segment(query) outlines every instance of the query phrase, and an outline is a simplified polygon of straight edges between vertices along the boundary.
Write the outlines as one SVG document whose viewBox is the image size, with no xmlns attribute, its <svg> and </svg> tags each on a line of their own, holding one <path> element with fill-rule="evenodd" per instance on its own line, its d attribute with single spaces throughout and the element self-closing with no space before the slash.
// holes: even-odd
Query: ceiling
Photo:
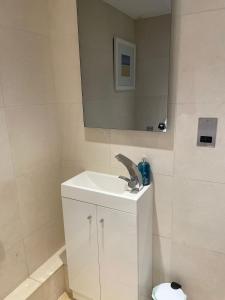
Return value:
<svg viewBox="0 0 225 300">
<path fill-rule="evenodd" d="M 171 12 L 171 0 L 103 0 L 107 3 L 121 11 L 129 16 L 134 19 L 151 17 L 161 15 L 167 14 Z"/>
</svg>

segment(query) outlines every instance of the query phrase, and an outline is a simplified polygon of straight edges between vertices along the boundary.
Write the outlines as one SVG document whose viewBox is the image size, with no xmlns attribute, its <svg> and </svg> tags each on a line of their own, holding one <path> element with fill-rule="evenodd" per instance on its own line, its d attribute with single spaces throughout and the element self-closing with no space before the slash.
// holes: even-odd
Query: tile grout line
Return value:
<svg viewBox="0 0 225 300">
<path fill-rule="evenodd" d="M 203 10 L 201 10 L 194 12 L 179 14 L 180 13 L 175 13 L 175 15 L 173 16 L 178 17 L 183 17 L 187 16 L 196 15 L 207 13 L 214 12 L 225 11 L 225 7 L 221 7 L 219 8 L 215 8 Z"/>
</svg>

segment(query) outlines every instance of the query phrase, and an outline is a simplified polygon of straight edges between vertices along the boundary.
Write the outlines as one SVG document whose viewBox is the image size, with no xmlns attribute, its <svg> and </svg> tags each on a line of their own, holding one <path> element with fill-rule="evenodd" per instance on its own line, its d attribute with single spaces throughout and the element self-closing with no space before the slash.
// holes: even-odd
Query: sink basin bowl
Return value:
<svg viewBox="0 0 225 300">
<path fill-rule="evenodd" d="M 120 210 L 127 212 L 136 213 L 137 209 L 138 200 L 146 194 L 152 192 L 152 185 L 143 188 L 140 192 L 135 193 L 131 193 L 128 188 L 127 183 L 120 179 L 116 176 L 100 173 L 89 171 L 85 171 L 80 174 L 63 183 L 61 186 L 61 191 L 62 197 L 76 200 L 103 206 Z"/>
</svg>

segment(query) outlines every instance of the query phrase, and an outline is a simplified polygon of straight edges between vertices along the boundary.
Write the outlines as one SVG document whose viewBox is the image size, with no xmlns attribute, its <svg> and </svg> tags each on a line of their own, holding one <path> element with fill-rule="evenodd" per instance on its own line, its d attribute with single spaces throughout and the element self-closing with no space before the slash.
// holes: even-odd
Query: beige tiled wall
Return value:
<svg viewBox="0 0 225 300">
<path fill-rule="evenodd" d="M 2 299 L 61 246 L 64 242 L 60 195 L 61 149 L 60 134 L 58 124 L 56 98 L 53 73 L 48 4 L 46 0 L 9 0 L 0 2 L 0 299 Z"/>
<path fill-rule="evenodd" d="M 121 174 L 125 172 L 124 168 L 115 161 L 114 154 L 121 152 L 138 162 L 143 156 L 147 156 L 153 169 L 155 190 L 154 209 L 154 284 L 170 279 L 180 281 L 191 300 L 212 300 L 225 298 L 224 278 L 225 274 L 224 210 L 225 178 L 224 130 L 225 119 L 224 115 L 225 93 L 224 85 L 225 49 L 225 0 L 178 0 L 175 11 L 172 59 L 171 94 L 169 105 L 170 127 L 168 134 L 147 133 L 109 130 L 85 129 L 83 126 L 77 28 L 75 0 L 40 0 L 0 1 L 0 185 L 0 299 L 12 290 L 64 243 L 60 196 L 61 166 L 63 178 L 68 178 L 85 169 Z M 204 149 L 196 147 L 197 118 L 203 116 L 215 116 L 219 118 L 217 143 L 216 149 Z"/>
<path fill-rule="evenodd" d="M 170 120 L 170 129 L 168 134 L 140 133 L 109 130 L 85 129 L 83 127 L 76 15 L 75 0 L 52 0 L 51 12 L 53 16 L 52 33 L 54 60 L 54 72 L 57 89 L 58 110 L 62 137 L 62 153 L 63 178 L 68 178 L 85 169 L 121 174 L 124 172 L 124 168 L 118 164 L 114 158 L 115 153 L 121 152 L 138 162 L 143 156 L 147 156 L 152 166 L 154 177 L 155 194 L 154 223 L 154 284 L 167 280 L 181 281 L 190 300 L 212 300 L 225 298 L 224 278 L 225 274 L 224 210 L 225 180 L 224 128 L 225 120 L 224 114 L 225 92 L 224 86 L 225 74 L 225 5 L 225 0 L 208 1 L 204 0 L 178 0 L 175 4 L 175 14 L 174 21 L 171 82 L 169 110 Z M 197 118 L 214 116 L 219 118 L 217 144 L 216 149 L 196 148 L 197 128 Z"/>
</svg>

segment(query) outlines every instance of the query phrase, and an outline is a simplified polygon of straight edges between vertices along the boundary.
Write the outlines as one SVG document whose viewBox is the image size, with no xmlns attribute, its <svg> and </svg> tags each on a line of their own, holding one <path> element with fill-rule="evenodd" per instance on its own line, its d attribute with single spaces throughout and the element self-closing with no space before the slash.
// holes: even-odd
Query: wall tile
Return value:
<svg viewBox="0 0 225 300">
<path fill-rule="evenodd" d="M 1 71 L 1 76 L 4 99 L 5 106 L 11 105 L 28 104 L 35 104 L 51 102 L 55 101 L 54 87 L 52 70 L 50 60 L 51 62 L 49 38 L 22 31 L 16 31 L 0 29 L 0 39 L 1 47 L 0 51 Z"/>
<path fill-rule="evenodd" d="M 52 37 L 52 45 L 54 76 L 56 91 L 56 98 L 58 102 L 66 103 L 77 102 L 81 101 L 81 78 L 80 71 L 79 50 L 78 37 L 74 38 L 74 34 L 64 37 Z"/>
<path fill-rule="evenodd" d="M 49 0 L 50 22 L 51 39 L 53 60 L 54 77 L 56 92 L 56 100 L 61 103 L 66 103 L 81 102 L 81 88 L 80 67 L 79 52 L 78 33 L 76 15 L 76 2 L 71 0 L 67 1 L 57 0 Z"/>
<path fill-rule="evenodd" d="M 77 175 L 83 171 L 84 171 L 82 167 L 79 162 L 73 161 L 62 161 L 62 168 L 61 181 L 63 182 Z"/>
<path fill-rule="evenodd" d="M 33 273 L 39 266 L 47 260 L 50 256 L 54 254 L 57 249 L 61 248 L 64 244 L 64 235 L 62 221 L 62 216 L 56 217 L 56 220 L 50 223 L 43 226 L 29 236 L 24 239 L 27 260 L 29 272 L 29 274 Z"/>
<path fill-rule="evenodd" d="M 0 252 L 0 280 L 1 284 L 0 293 L 0 299 L 2 299 L 7 295 L 18 285 L 24 280 L 25 280 L 28 275 L 23 244 L 22 242 L 18 242 L 11 248 L 5 253 Z"/>
<path fill-rule="evenodd" d="M 0 208 L 1 206 L 0 215 L 0 248 L 3 248 L 4 251 L 10 247 L 16 242 L 21 239 L 21 230 L 20 217 L 18 211 L 18 209 L 16 183 L 13 168 L 11 156 L 11 151 L 10 146 L 5 119 L 5 115 L 4 111 L 0 109 L 0 167 Z"/>
<path fill-rule="evenodd" d="M 215 1 L 207 0 L 178 0 L 176 1 L 177 5 L 176 12 L 180 14 L 190 14 L 202 12 L 210 10 L 217 10 L 223 8 L 225 8 L 225 1 L 223 0 L 213 0 Z"/>
<path fill-rule="evenodd" d="M 61 143 L 58 122 L 58 114 L 55 103 L 56 102 L 52 64 L 52 55 L 51 42 L 49 36 L 49 23 L 48 1 L 44 0 L 37 1 L 31 0 L 10 1 L 0 1 L 0 61 L 1 65 L 0 76 L 0 205 L 0 299 L 2 299 L 28 276 L 27 261 L 29 265 L 29 270 L 33 270 L 54 253 L 64 244 L 64 237 L 60 193 L 60 175 Z M 31 236 L 33 231 L 35 233 L 31 240 Z"/>
<path fill-rule="evenodd" d="M 197 300 L 202 299 L 206 300 L 219 299 L 223 299 L 225 296 L 224 279 L 225 273 L 225 256 L 214 252 L 210 252 L 205 250 L 186 247 L 186 246 L 174 243 L 172 247 L 172 258 L 171 262 L 172 276 L 173 280 L 181 283 L 185 292 L 188 296 L 188 299 Z"/>
<path fill-rule="evenodd" d="M 0 85 L 0 107 L 1 109 L 4 105 L 3 96 L 1 84 Z"/>
<path fill-rule="evenodd" d="M 0 173 L 0 181 L 12 179 L 14 177 L 14 173 L 11 155 L 11 152 L 9 138 L 7 130 L 6 120 L 5 111 L 2 109 L 0 109 L 0 149 L 1 153 L 0 158 L 0 166 L 1 164 Z"/>
<path fill-rule="evenodd" d="M 152 169 L 154 174 L 173 175 L 173 153 L 172 151 L 147 148 L 135 147 L 116 144 L 111 144 L 111 171 L 115 174 L 124 174 L 126 171 L 125 167 L 114 158 L 119 152 L 127 156 L 131 159 L 137 163 L 139 163 L 143 157 L 146 157 L 150 163 Z M 135 140 L 135 135 L 134 138 Z"/>
<path fill-rule="evenodd" d="M 37 1 L 33 0 L 22 0 L 18 1 L 12 0 L 5 1 L 0 1 L 0 25 L 6 26 L 17 29 L 25 30 L 37 33 L 44 34 L 48 34 L 49 30 L 48 2 L 45 0 L 41 0 Z"/>
<path fill-rule="evenodd" d="M 180 178 L 176 178 L 174 186 L 175 191 L 174 202 L 173 239 L 176 241 L 197 247 L 224 253 L 225 255 L 225 240 L 221 236 L 221 231 L 225 226 L 224 212 L 225 208 L 224 193 L 225 195 L 225 185 L 207 182 L 195 181 Z"/>
<path fill-rule="evenodd" d="M 107 130 L 99 129 L 90 129 L 81 127 L 78 132 L 78 136 L 76 148 L 76 153 L 74 157 L 76 157 L 76 161 L 79 162 L 78 167 L 82 168 L 85 170 L 89 169 L 90 170 L 102 172 L 109 172 L 110 168 L 110 154 L 109 133 Z M 94 157 L 93 155 L 94 152 Z"/>
<path fill-rule="evenodd" d="M 84 128 L 82 122 L 83 124 L 82 108 L 81 103 L 76 103 L 72 104 L 63 104 L 58 106 L 60 122 L 61 126 L 61 131 L 63 142 L 63 159 L 66 161 L 77 161 L 79 169 L 87 169 L 105 172 L 109 171 L 110 158 L 109 131 L 100 129 L 92 129 Z M 93 157 L 93 153 L 95 153 L 95 157 Z M 73 137 L 75 133 L 75 137 Z"/>
<path fill-rule="evenodd" d="M 19 215 L 17 203 L 13 203 L 14 204 L 15 204 L 10 212 L 6 211 L 7 208 L 8 210 L 9 204 L 5 205 L 5 201 L 6 199 L 4 197 L 4 201 L 0 200 L 0 204 L 3 210 L 4 214 L 5 214 L 4 219 L 7 219 L 7 223 L 6 221 L 3 225 L 1 223 L 0 228 L 0 253 L 3 252 L 8 252 L 9 249 L 14 246 L 14 244 L 22 240 L 22 229 L 21 220 Z M 8 201 L 11 205 L 13 201 Z M 3 205 L 2 204 L 3 201 L 4 202 Z M 0 214 L 1 216 L 3 213 Z"/>
<path fill-rule="evenodd" d="M 154 208 L 153 231 L 155 235 L 158 235 L 164 237 L 171 237 L 172 227 L 172 206 L 174 194 L 173 191 L 173 177 L 169 176 L 165 176 L 159 175 L 154 174 Z"/>
<path fill-rule="evenodd" d="M 23 175 L 17 178 L 18 194 L 19 206 L 20 210 L 20 214 L 23 227 L 23 236 L 26 237 L 39 228 L 44 225 L 50 222 L 61 210 L 60 183 L 60 168 L 56 166 L 47 165 L 46 167 L 34 170 Z"/>
<path fill-rule="evenodd" d="M 60 0 L 49 0 L 49 2 L 51 37 L 53 60 L 54 76 L 57 99 L 58 102 L 62 103 L 81 102 L 81 83 L 79 51 L 78 34 L 76 8 L 76 2 L 70 0 L 66 1 Z"/>
<path fill-rule="evenodd" d="M 170 269 L 171 249 L 171 240 L 169 239 L 164 238 L 156 236 L 153 236 L 153 286 L 155 286 L 163 282 L 168 282 L 171 280 L 170 273 Z"/>
<path fill-rule="evenodd" d="M 225 74 L 225 41 L 220 37 L 225 35 L 225 10 L 219 10 L 221 11 L 210 12 L 202 14 L 196 14 L 183 17 L 180 24 L 178 60 L 177 93 L 177 102 L 182 103 L 225 103 L 225 88 L 224 84 Z M 224 3 L 225 8 L 225 0 Z"/>
<path fill-rule="evenodd" d="M 72 104 L 60 104 L 57 106 L 59 119 L 60 128 L 62 143 L 62 152 L 63 159 L 67 160 L 71 160 L 75 159 L 76 144 L 79 143 L 77 134 L 78 130 L 81 126 L 82 120 L 82 108 L 81 103 L 74 103 Z M 73 139 L 74 133 L 76 133 L 75 137 Z"/>
<path fill-rule="evenodd" d="M 41 227 L 41 228 L 34 232 L 29 236 L 25 238 L 24 242 L 26 254 L 27 262 L 28 266 L 29 274 L 33 273 L 38 267 L 48 259 L 49 255 L 48 248 L 47 235 L 47 231 L 49 231 L 49 224 L 48 227 L 45 223 L 45 225 Z"/>
<path fill-rule="evenodd" d="M 49 142 L 48 146 L 51 152 L 52 158 L 53 161 L 57 161 L 58 165 L 59 163 L 61 158 L 62 152 L 62 144 L 60 130 L 60 126 L 59 122 L 57 105 L 53 104 L 48 104 L 46 107 L 47 113 L 48 129 L 46 132 L 48 136 L 48 140 Z"/>
<path fill-rule="evenodd" d="M 60 125 L 60 131 L 66 145 L 70 141 L 66 139 L 69 139 L 71 136 L 71 132 L 72 134 L 74 130 L 75 132 L 77 128 L 83 124 L 83 111 L 82 104 L 83 103 L 80 102 L 76 103 L 66 103 L 58 104 L 57 106 L 59 123 Z"/>
<path fill-rule="evenodd" d="M 225 142 L 224 138 L 225 124 L 225 120 L 224 116 L 225 110 L 225 105 L 223 104 L 208 105 L 204 104 L 185 104 L 183 105 L 178 105 L 177 109 L 176 124 L 175 149 L 175 174 L 178 176 L 187 177 L 191 178 L 216 182 L 225 182 L 225 167 L 224 169 L 225 161 L 224 152 Z M 219 117 L 216 148 L 209 148 L 197 147 L 197 136 L 198 118 L 201 117 Z"/>
<path fill-rule="evenodd" d="M 40 105 L 35 105 L 26 107 L 22 106 L 7 109 L 6 114 L 10 137 L 12 145 L 13 158 L 15 163 L 16 172 L 18 175 L 35 168 L 37 168 L 46 164 L 59 162 L 60 156 L 60 151 L 58 143 L 55 133 L 57 128 L 54 128 L 54 116 L 48 106 Z"/>
<path fill-rule="evenodd" d="M 72 0 L 66 0 L 68 1 L 60 0 L 49 0 L 50 24 L 51 34 L 54 36 L 65 36 L 74 34 L 77 30 L 77 19 L 76 8 L 76 4 L 77 3 Z"/>
<path fill-rule="evenodd" d="M 60 212 L 56 214 L 56 219 L 52 221 L 52 225 L 49 227 L 48 236 L 48 248 L 49 256 L 53 255 L 58 250 L 64 246 L 65 245 L 64 226 L 63 221 L 63 217 L 62 208 Z"/>
</svg>

